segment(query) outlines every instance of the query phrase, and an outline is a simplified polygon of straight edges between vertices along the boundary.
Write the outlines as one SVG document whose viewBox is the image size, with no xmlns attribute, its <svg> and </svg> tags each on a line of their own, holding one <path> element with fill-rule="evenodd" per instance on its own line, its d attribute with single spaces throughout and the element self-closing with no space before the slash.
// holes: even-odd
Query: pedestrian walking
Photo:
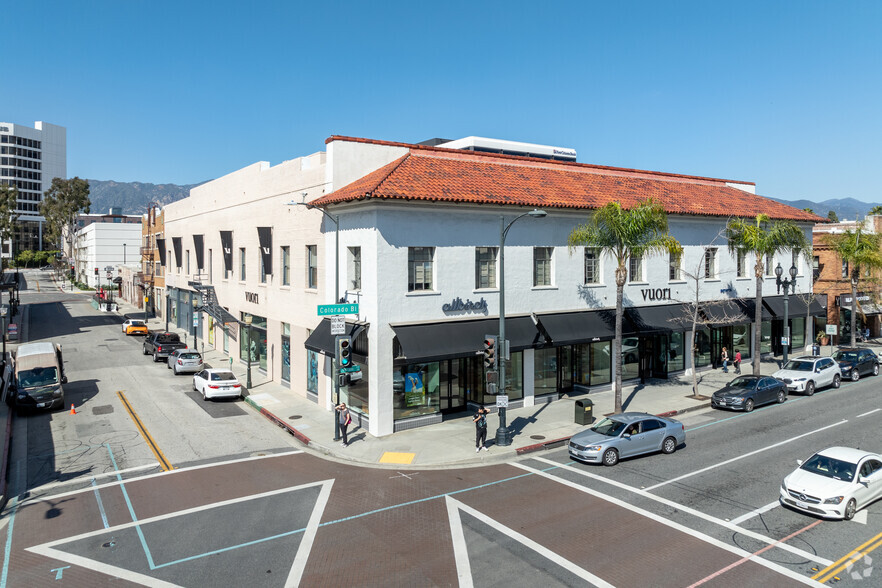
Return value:
<svg viewBox="0 0 882 588">
<path fill-rule="evenodd" d="M 341 446 L 346 447 L 348 446 L 347 428 L 351 423 L 351 415 L 345 403 L 341 403 L 334 409 L 339 412 L 338 420 L 343 441 Z"/>
<path fill-rule="evenodd" d="M 734 359 L 735 374 L 741 374 L 741 368 L 740 370 L 741 360 L 741 354 L 740 350 L 736 350 L 735 354 Z"/>
<path fill-rule="evenodd" d="M 479 408 L 473 419 L 476 425 L 476 453 L 482 450 L 487 451 L 489 450 L 485 447 L 487 431 L 487 425 L 486 416 L 489 412 L 489 409 L 485 408 Z"/>
<path fill-rule="evenodd" d="M 728 356 L 727 349 L 724 345 L 721 352 L 721 358 L 723 370 L 724 373 L 728 373 L 728 361 L 729 357 Z"/>
</svg>

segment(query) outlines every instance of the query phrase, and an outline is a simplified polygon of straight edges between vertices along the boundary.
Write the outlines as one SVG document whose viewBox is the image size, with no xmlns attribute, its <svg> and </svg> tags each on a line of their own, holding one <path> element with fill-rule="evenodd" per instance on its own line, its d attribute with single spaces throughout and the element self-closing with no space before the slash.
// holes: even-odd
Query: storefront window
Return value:
<svg viewBox="0 0 882 588">
<path fill-rule="evenodd" d="M 509 397 L 510 401 L 523 399 L 523 352 L 511 352 L 509 361 L 506 361 L 506 383 L 505 392 Z M 490 396 L 490 402 L 495 403 L 495 398 Z"/>
<path fill-rule="evenodd" d="M 345 402 L 347 406 L 355 411 L 365 415 L 369 415 L 369 404 L 368 367 L 366 363 L 361 363 L 356 359 L 352 364 L 361 368 L 361 377 L 340 388 L 340 396 L 339 401 Z"/>
<path fill-rule="evenodd" d="M 605 341 L 590 344 L 589 372 L 591 385 L 597 385 L 611 382 L 611 359 L 612 341 Z"/>
<path fill-rule="evenodd" d="M 639 368 L 640 364 L 639 359 L 639 339 L 636 337 L 625 337 L 622 341 L 621 354 L 622 352 L 622 379 L 626 380 L 639 377 Z"/>
<path fill-rule="evenodd" d="M 741 351 L 742 361 L 752 356 L 750 351 L 752 343 L 750 338 L 751 328 L 751 324 L 745 324 L 743 325 L 736 325 L 732 327 L 732 352 L 729 357 L 734 358 L 735 351 Z"/>
<path fill-rule="evenodd" d="M 410 364 L 397 368 L 393 375 L 393 418 L 399 420 L 438 412 L 440 403 L 440 364 L 436 362 L 422 364 Z"/>
<path fill-rule="evenodd" d="M 534 392 L 535 396 L 539 396 L 557 392 L 557 348 L 541 348 L 534 351 Z"/>
<path fill-rule="evenodd" d="M 762 321 L 761 328 L 760 353 L 771 353 L 772 331 L 771 321 Z"/>
<path fill-rule="evenodd" d="M 451 360 L 451 376 L 452 395 L 463 398 L 468 402 L 483 404 L 489 401 L 484 397 L 484 381 L 483 358 L 475 357 L 455 359 Z M 491 396 L 489 402 L 495 402 L 495 398 Z"/>
<path fill-rule="evenodd" d="M 573 383 L 574 387 L 582 386 L 587 387 L 590 382 L 591 365 L 590 364 L 590 344 L 578 344 L 573 346 Z"/>
<path fill-rule="evenodd" d="M 250 354 L 250 360 L 253 367 L 256 365 L 262 369 L 266 370 L 267 366 L 267 347 L 266 318 L 252 314 L 252 321 L 250 329 L 246 325 L 240 326 L 240 357 L 242 361 L 247 362 Z M 244 319 L 246 313 L 242 313 L 242 319 Z M 251 335 L 249 340 L 248 334 L 249 330 Z"/>
<path fill-rule="evenodd" d="M 681 332 L 672 332 L 669 339 L 668 360 L 667 368 L 669 373 L 685 369 L 685 333 Z"/>
<path fill-rule="evenodd" d="M 791 349 L 798 350 L 805 347 L 805 317 L 791 318 Z"/>
<path fill-rule="evenodd" d="M 706 328 L 700 328 L 695 331 L 694 340 L 694 346 L 693 350 L 695 364 L 695 368 L 707 366 L 711 363 L 711 353 L 710 330 Z"/>
<path fill-rule="evenodd" d="M 290 325 L 287 323 L 282 323 L 281 348 L 281 358 L 282 362 L 281 375 L 282 380 L 290 382 Z"/>
</svg>

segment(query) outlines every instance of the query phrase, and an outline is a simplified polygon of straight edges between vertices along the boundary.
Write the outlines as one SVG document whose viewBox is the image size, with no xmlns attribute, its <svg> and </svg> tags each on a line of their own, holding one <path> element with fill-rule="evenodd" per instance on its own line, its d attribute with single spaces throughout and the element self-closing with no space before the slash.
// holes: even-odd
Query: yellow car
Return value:
<svg viewBox="0 0 882 588">
<path fill-rule="evenodd" d="M 122 326 L 122 332 L 127 335 L 148 335 L 148 328 L 145 322 L 139 319 L 127 319 Z"/>
</svg>

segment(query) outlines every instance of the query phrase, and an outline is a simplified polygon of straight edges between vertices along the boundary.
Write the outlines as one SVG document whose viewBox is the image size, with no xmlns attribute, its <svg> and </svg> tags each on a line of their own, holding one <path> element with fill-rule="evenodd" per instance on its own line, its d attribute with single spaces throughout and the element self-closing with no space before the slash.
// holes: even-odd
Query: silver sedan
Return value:
<svg viewBox="0 0 882 588">
<path fill-rule="evenodd" d="M 571 438 L 568 447 L 569 455 L 576 460 L 613 466 L 617 464 L 620 459 L 660 451 L 666 454 L 674 453 L 679 445 L 685 443 L 686 437 L 684 426 L 677 420 L 645 413 L 629 412 L 608 417 L 586 430 L 579 432 Z"/>
<path fill-rule="evenodd" d="M 191 349 L 181 349 L 175 351 L 169 355 L 167 362 L 169 369 L 172 369 L 175 375 L 183 373 L 196 373 L 200 371 L 204 368 L 202 357 L 200 353 Z"/>
</svg>

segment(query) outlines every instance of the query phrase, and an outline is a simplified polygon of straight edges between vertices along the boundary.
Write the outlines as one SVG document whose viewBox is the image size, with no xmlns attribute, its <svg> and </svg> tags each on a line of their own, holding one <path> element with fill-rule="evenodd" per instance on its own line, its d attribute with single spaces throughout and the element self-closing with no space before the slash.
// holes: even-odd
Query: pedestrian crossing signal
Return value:
<svg viewBox="0 0 882 588">
<path fill-rule="evenodd" d="M 493 335 L 485 335 L 483 346 L 483 353 L 484 365 L 486 369 L 491 370 L 496 369 L 497 361 L 497 337 Z"/>
</svg>

